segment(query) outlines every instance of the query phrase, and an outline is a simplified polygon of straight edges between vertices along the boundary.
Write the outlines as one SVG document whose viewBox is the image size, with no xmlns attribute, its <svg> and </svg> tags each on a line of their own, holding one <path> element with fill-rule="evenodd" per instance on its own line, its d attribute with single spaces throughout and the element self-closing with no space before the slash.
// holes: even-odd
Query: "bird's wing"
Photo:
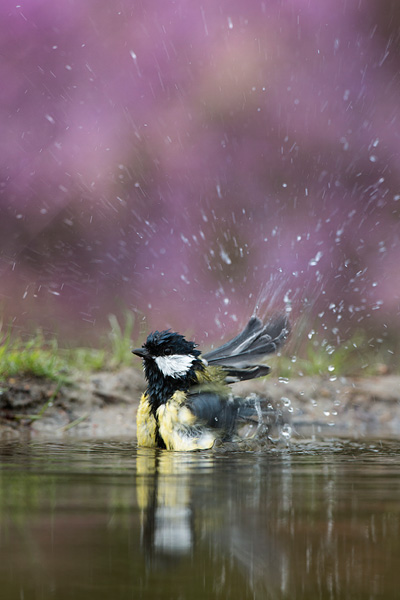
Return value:
<svg viewBox="0 0 400 600">
<path fill-rule="evenodd" d="M 193 414 L 201 425 L 215 429 L 220 429 L 224 431 L 226 437 L 229 437 L 234 431 L 239 420 L 241 422 L 257 419 L 259 415 L 259 410 L 254 399 L 249 397 L 247 399 L 236 397 L 232 395 L 221 395 L 216 391 L 189 391 L 185 405 Z"/>
<path fill-rule="evenodd" d="M 200 423 L 208 427 L 222 429 L 228 432 L 232 432 L 237 417 L 238 409 L 238 404 L 237 399 L 211 391 L 203 391 L 189 391 L 187 398 L 186 405 Z"/>
</svg>

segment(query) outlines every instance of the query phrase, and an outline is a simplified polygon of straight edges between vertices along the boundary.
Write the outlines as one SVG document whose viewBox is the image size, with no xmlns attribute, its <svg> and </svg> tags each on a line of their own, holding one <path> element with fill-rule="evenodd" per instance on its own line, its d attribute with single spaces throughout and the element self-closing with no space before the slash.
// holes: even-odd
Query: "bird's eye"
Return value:
<svg viewBox="0 0 400 600">
<path fill-rule="evenodd" d="M 170 348 L 166 348 L 164 352 L 164 353 L 166 356 L 170 356 L 172 353 L 171 349 Z"/>
</svg>

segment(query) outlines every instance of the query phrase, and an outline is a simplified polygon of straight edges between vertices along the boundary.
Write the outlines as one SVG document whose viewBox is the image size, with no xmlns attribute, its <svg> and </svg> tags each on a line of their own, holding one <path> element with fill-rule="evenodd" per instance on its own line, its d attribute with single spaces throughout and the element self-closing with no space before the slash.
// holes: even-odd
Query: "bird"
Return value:
<svg viewBox="0 0 400 600">
<path fill-rule="evenodd" d="M 268 375 L 271 367 L 257 362 L 265 355 L 275 352 L 285 341 L 291 329 L 286 315 L 271 318 L 266 324 L 257 316 L 253 315 L 241 333 L 221 346 L 204 354 L 197 349 L 197 344 L 188 340 L 182 335 L 169 329 L 150 333 L 142 346 L 131 351 L 142 359 L 147 388 L 141 397 L 137 413 L 137 446 L 179 451 L 209 450 L 216 444 L 235 440 L 241 426 L 260 413 L 259 405 L 253 397 L 243 398 L 235 396 L 230 389 L 230 384 Z"/>
</svg>

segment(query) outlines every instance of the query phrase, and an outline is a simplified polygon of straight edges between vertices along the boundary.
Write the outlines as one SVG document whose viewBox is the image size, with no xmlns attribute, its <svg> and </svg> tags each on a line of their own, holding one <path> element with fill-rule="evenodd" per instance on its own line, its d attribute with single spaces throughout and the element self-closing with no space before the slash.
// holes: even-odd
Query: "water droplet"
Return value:
<svg viewBox="0 0 400 600">
<path fill-rule="evenodd" d="M 292 432 L 292 428 L 288 424 L 284 424 L 286 425 L 283 425 L 281 430 L 281 434 L 283 438 L 288 439 L 291 437 Z"/>
<path fill-rule="evenodd" d="M 310 265 L 308 266 L 316 266 L 318 262 L 319 262 L 323 255 L 322 252 L 318 251 L 315 257 L 310 260 L 308 264 Z"/>
<path fill-rule="evenodd" d="M 232 262 L 229 256 L 222 246 L 220 249 L 220 256 L 223 261 L 224 262 L 229 265 L 233 263 Z"/>
</svg>

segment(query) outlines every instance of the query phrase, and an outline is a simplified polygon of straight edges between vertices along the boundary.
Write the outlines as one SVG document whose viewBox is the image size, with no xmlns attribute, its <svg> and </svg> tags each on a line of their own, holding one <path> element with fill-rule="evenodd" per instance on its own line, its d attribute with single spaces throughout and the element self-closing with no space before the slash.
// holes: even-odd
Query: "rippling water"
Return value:
<svg viewBox="0 0 400 600">
<path fill-rule="evenodd" d="M 57 443 L 4 443 L 0 445 L 0 588 L 3 599 L 179 599 L 290 599 L 305 598 L 382 599 L 399 598 L 400 568 L 400 443 L 356 442 L 297 443 L 287 448 L 260 453 L 178 453 L 137 449 L 133 442 L 83 442 Z"/>
</svg>

